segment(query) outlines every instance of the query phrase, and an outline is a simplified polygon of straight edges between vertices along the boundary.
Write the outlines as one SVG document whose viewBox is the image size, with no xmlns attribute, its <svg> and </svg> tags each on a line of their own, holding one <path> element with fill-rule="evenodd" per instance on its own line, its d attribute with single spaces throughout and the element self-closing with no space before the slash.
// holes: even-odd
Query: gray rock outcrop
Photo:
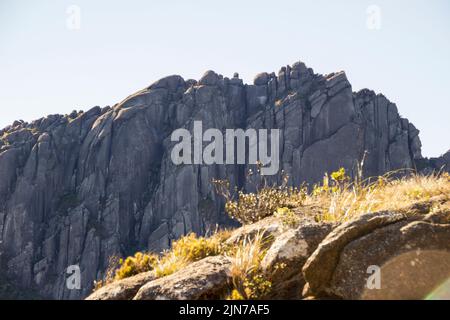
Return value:
<svg viewBox="0 0 450 320">
<path fill-rule="evenodd" d="M 147 272 L 141 273 L 131 277 L 120 280 L 113 281 L 113 282 L 102 287 L 97 290 L 92 294 L 85 299 L 88 300 L 132 300 L 142 286 L 152 281 L 156 278 L 153 271 L 149 271 Z"/>
<path fill-rule="evenodd" d="M 302 273 L 299 272 L 301 268 L 320 243 L 333 228 L 333 223 L 303 223 L 298 228 L 289 230 L 277 237 L 268 250 L 261 264 L 264 271 L 268 273 L 272 273 L 272 290 L 267 298 L 276 299 L 301 299 L 302 295 L 302 291 L 305 283 Z M 278 270 L 277 269 L 280 265 L 284 266 Z"/>
<path fill-rule="evenodd" d="M 363 215 L 348 223 L 344 223 L 332 231 L 321 243 L 303 266 L 303 274 L 307 284 L 304 289 L 304 294 L 328 298 L 353 299 L 423 299 L 450 277 L 450 208 L 447 201 L 447 206 L 429 213 L 428 206 L 418 206 L 406 215 L 393 212 L 382 212 Z M 430 204 L 440 203 L 439 199 L 431 199 Z M 371 277 L 377 271 L 378 287 L 375 278 Z"/>
<path fill-rule="evenodd" d="M 378 175 L 394 169 L 412 168 L 420 162 L 423 168 L 433 169 L 449 162 L 449 156 L 434 160 L 422 159 L 417 128 L 398 115 L 397 107 L 382 95 L 366 90 L 354 93 L 344 72 L 324 76 L 316 74 L 299 61 L 292 66 L 283 67 L 278 74 L 260 73 L 252 85 L 245 85 L 237 74 L 230 79 L 209 71 L 198 81 L 186 80 L 176 75 L 167 77 L 132 95 L 113 107 L 96 107 L 84 112 L 75 111 L 68 115 L 53 115 L 28 123 L 19 121 L 0 131 L 0 270 L 19 287 L 34 290 L 43 297 L 58 299 L 76 299 L 85 297 L 91 292 L 93 281 L 103 275 L 110 257 L 128 255 L 140 250 L 160 251 L 169 247 L 172 241 L 191 231 L 202 234 L 215 229 L 217 224 L 224 225 L 233 223 L 223 212 L 223 200 L 214 193 L 211 178 L 229 179 L 232 186 L 250 189 L 244 173 L 253 166 L 239 165 L 174 165 L 169 155 L 174 144 L 169 137 L 177 127 L 192 130 L 193 120 L 202 120 L 204 130 L 211 128 L 277 128 L 281 129 L 280 173 L 269 178 L 269 182 L 281 182 L 281 169 L 290 176 L 292 185 L 320 180 L 324 173 L 344 167 L 351 173 L 366 151 L 364 174 L 368 176 Z M 69 290 L 66 285 L 67 267 L 78 264 L 81 271 L 81 289 Z"/>
<path fill-rule="evenodd" d="M 231 263 L 228 258 L 221 256 L 212 256 L 193 263 L 185 268 L 168 276 L 157 279 L 149 282 L 140 288 L 132 300 L 190 300 L 213 299 L 218 299 L 222 298 L 227 289 L 228 284 L 231 279 L 230 267 Z"/>
</svg>

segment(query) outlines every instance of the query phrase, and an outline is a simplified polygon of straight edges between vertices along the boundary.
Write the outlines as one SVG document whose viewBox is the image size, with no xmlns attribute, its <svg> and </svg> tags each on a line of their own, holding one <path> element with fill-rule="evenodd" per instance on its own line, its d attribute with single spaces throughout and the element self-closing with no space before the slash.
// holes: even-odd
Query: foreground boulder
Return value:
<svg viewBox="0 0 450 320">
<path fill-rule="evenodd" d="M 231 245 L 235 245 L 244 240 L 252 240 L 258 235 L 268 239 L 273 239 L 280 235 L 283 231 L 283 226 L 279 219 L 271 216 L 251 224 L 245 225 L 233 231 L 230 237 L 226 240 L 226 244 Z"/>
<path fill-rule="evenodd" d="M 308 282 L 308 288 L 312 293 L 319 294 L 323 293 L 332 276 L 340 257 L 340 253 L 345 246 L 353 240 L 368 234 L 376 228 L 406 219 L 405 215 L 396 213 L 383 212 L 372 214 L 365 214 L 354 220 L 344 223 L 331 232 L 319 246 L 304 265 L 303 270 L 304 275 Z"/>
<path fill-rule="evenodd" d="M 397 213 L 385 212 L 364 215 L 353 221 L 342 224 L 327 236 L 308 260 L 303 268 L 303 273 L 307 283 L 304 294 L 319 297 L 330 297 L 344 299 L 423 299 L 437 287 L 450 277 L 450 211 L 447 206 L 440 210 L 426 215 L 417 215 L 409 216 Z"/>
<path fill-rule="evenodd" d="M 271 274 L 272 284 L 272 289 L 270 295 L 266 298 L 277 299 L 300 299 L 302 289 L 305 283 L 302 273 L 300 272 L 301 268 L 308 258 L 320 243 L 332 229 L 335 224 L 327 223 L 307 223 L 295 229 L 288 230 L 276 238 L 261 263 L 264 271 Z"/>
<path fill-rule="evenodd" d="M 141 287 L 147 283 L 155 279 L 154 271 L 151 271 L 143 273 L 111 283 L 97 290 L 85 299 L 88 300 L 131 300 L 136 294 Z"/>
<path fill-rule="evenodd" d="M 209 257 L 191 264 L 185 268 L 171 275 L 149 282 L 140 289 L 133 300 L 190 300 L 213 299 L 218 299 L 222 297 L 227 288 L 228 283 L 230 279 L 230 275 L 229 268 L 231 263 L 228 258 L 221 256 Z"/>
</svg>

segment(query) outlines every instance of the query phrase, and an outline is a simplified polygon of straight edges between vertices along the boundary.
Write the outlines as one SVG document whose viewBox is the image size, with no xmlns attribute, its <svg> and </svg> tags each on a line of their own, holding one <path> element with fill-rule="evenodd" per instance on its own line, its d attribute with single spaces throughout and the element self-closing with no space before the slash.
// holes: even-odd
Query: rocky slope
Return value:
<svg viewBox="0 0 450 320">
<path fill-rule="evenodd" d="M 251 239 L 258 232 L 273 236 L 261 264 L 264 272 L 271 277 L 272 287 L 270 292 L 260 298 L 269 299 L 422 299 L 429 297 L 440 299 L 450 299 L 449 285 L 450 273 L 450 199 L 448 194 L 415 203 L 401 211 L 385 211 L 365 214 L 343 223 L 316 222 L 305 218 L 297 227 L 286 227 L 280 219 L 268 218 L 236 230 L 228 241 L 233 241 L 239 238 Z M 223 299 L 232 282 L 231 258 L 219 255 L 205 258 L 192 264 L 173 274 L 157 279 L 149 272 L 114 282 L 96 291 L 87 298 L 91 300 L 147 300 L 170 299 Z M 435 290 L 448 281 L 447 293 Z M 275 269 L 280 264 L 284 265 L 283 269 Z"/>
<path fill-rule="evenodd" d="M 353 92 L 344 72 L 324 76 L 316 74 L 299 61 L 292 66 L 283 67 L 278 74 L 259 73 L 252 86 L 244 84 L 237 74 L 230 79 L 209 71 L 198 81 L 186 80 L 176 75 L 163 78 L 112 107 L 97 107 L 85 112 L 73 112 L 69 115 L 53 115 L 28 123 L 17 121 L 0 132 L 0 269 L 17 287 L 36 291 L 40 296 L 58 299 L 73 299 L 85 297 L 91 292 L 93 281 L 101 277 L 111 255 L 127 255 L 140 249 L 161 250 L 169 247 L 171 242 L 190 231 L 202 234 L 220 224 L 232 223 L 223 213 L 223 201 L 216 195 L 210 182 L 212 178 L 228 178 L 234 186 L 250 188 L 245 182 L 246 165 L 174 165 L 170 158 L 170 134 L 179 127 L 192 128 L 194 120 L 202 120 L 204 128 L 281 128 L 281 169 L 291 176 L 290 183 L 317 182 L 325 173 L 344 167 L 351 172 L 367 150 L 364 168 L 365 176 L 375 176 L 391 170 L 418 167 L 422 170 L 433 170 L 445 166 L 450 167 L 450 152 L 438 159 L 422 159 L 419 131 L 406 119 L 400 117 L 396 106 L 385 97 L 368 90 Z M 66 268 L 71 265 L 79 265 L 81 269 L 81 290 L 66 289 Z M 282 178 L 279 174 L 270 179 L 274 183 Z"/>
</svg>

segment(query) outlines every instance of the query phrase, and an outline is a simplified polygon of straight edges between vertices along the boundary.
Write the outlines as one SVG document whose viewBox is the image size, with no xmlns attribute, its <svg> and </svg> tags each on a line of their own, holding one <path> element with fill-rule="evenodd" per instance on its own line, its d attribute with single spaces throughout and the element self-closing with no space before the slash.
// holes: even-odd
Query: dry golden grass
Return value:
<svg viewBox="0 0 450 320">
<path fill-rule="evenodd" d="M 335 190 L 322 191 L 314 193 L 305 198 L 304 206 L 315 206 L 321 209 L 319 214 L 315 217 L 319 220 L 336 221 L 344 221 L 364 213 L 390 210 L 395 211 L 402 210 L 410 206 L 416 202 L 427 201 L 436 196 L 440 196 L 450 201 L 450 176 L 446 173 L 441 174 L 425 175 L 412 174 L 406 177 L 400 178 L 390 178 L 389 174 L 378 178 L 375 182 L 364 181 L 360 183 L 352 182 L 345 182 L 341 185 L 334 183 Z"/>
<path fill-rule="evenodd" d="M 211 237 L 198 237 L 195 233 L 191 233 L 173 242 L 171 249 L 166 251 L 160 256 L 153 253 L 146 253 L 138 252 L 133 256 L 128 257 L 125 259 L 119 259 L 116 257 L 112 257 L 106 272 L 104 278 L 94 283 L 94 291 L 112 282 L 136 275 L 143 272 L 153 271 L 156 277 L 163 277 L 171 274 L 183 268 L 189 264 L 209 256 L 213 256 L 223 254 L 229 249 L 225 244 L 225 240 L 231 235 L 231 231 L 227 230 L 221 230 L 215 232 Z"/>
<path fill-rule="evenodd" d="M 154 271 L 157 278 L 166 276 L 172 274 L 181 269 L 187 266 L 190 262 L 188 259 L 182 256 L 178 256 L 171 251 L 168 251 L 159 261 L 156 265 Z"/>
<path fill-rule="evenodd" d="M 450 200 L 450 177 L 448 173 L 421 175 L 413 173 L 401 178 L 395 178 L 394 173 L 389 173 L 376 179 L 366 179 L 356 178 L 353 182 L 347 174 L 343 168 L 324 177 L 322 183 L 314 186 L 309 193 L 306 187 L 296 188 L 290 188 L 285 185 L 274 187 L 265 186 L 255 193 L 248 193 L 238 192 L 236 200 L 232 199 L 230 193 L 223 192 L 224 187 L 217 189 L 227 200 L 225 208 L 226 212 L 232 217 L 243 223 L 252 223 L 271 215 L 277 215 L 295 224 L 295 220 L 290 209 L 295 209 L 296 214 L 307 216 L 312 216 L 318 221 L 345 221 L 364 213 L 388 210 L 400 210 L 416 202 L 428 200 L 433 197 L 440 196 Z M 220 186 L 216 180 L 216 185 Z"/>
<path fill-rule="evenodd" d="M 271 288 L 271 283 L 263 274 L 261 270 L 261 262 L 265 255 L 267 250 L 266 242 L 269 240 L 261 234 L 258 234 L 252 238 L 246 238 L 233 250 L 229 256 L 232 262 L 230 269 L 233 287 L 230 295 L 226 298 L 231 300 L 252 299 L 257 299 L 267 294 Z"/>
<path fill-rule="evenodd" d="M 202 237 L 198 237 L 193 233 L 181 238 L 173 243 L 171 250 L 165 252 L 155 264 L 155 274 L 157 277 L 161 277 L 169 275 L 183 268 L 189 264 L 209 256 L 215 256 L 224 253 L 227 249 L 224 244 L 226 239 L 230 236 L 231 232 L 227 230 L 223 230 L 217 232 L 208 238 Z"/>
<path fill-rule="evenodd" d="M 109 264 L 104 276 L 103 279 L 94 282 L 94 291 L 95 291 L 106 285 L 115 281 L 123 279 L 145 272 L 153 270 L 155 266 L 158 261 L 158 256 L 152 253 L 148 253 L 136 252 L 134 256 L 127 257 L 126 259 L 122 259 L 114 256 L 109 259 Z"/>
</svg>

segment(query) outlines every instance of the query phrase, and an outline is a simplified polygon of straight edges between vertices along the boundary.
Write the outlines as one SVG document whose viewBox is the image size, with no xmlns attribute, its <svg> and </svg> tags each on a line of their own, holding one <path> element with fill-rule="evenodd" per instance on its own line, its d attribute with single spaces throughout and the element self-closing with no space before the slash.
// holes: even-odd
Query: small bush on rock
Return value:
<svg viewBox="0 0 450 320">
<path fill-rule="evenodd" d="M 221 231 L 208 238 L 202 237 L 198 237 L 193 233 L 181 238 L 173 243 L 171 250 L 164 253 L 162 257 L 159 259 L 155 268 L 155 273 L 157 277 L 167 276 L 179 270 L 188 264 L 202 259 L 209 256 L 213 256 L 221 254 L 225 252 L 227 248 L 224 243 L 226 238 L 231 234 L 227 231 Z"/>
<path fill-rule="evenodd" d="M 158 256 L 154 254 L 148 254 L 140 252 L 137 252 L 134 256 L 128 257 L 124 260 L 120 259 L 119 263 L 120 265 L 119 269 L 115 272 L 115 279 L 118 280 L 133 276 L 140 273 L 149 271 L 153 270 L 158 260 Z"/>
<path fill-rule="evenodd" d="M 299 215 L 289 208 L 285 207 L 283 207 L 277 209 L 274 215 L 275 217 L 279 218 L 283 225 L 287 227 L 294 228 L 298 226 L 301 220 Z"/>
<path fill-rule="evenodd" d="M 225 240 L 230 236 L 231 232 L 227 230 L 216 231 L 211 237 L 198 237 L 195 233 L 191 233 L 173 242 L 172 249 L 165 252 L 161 255 L 157 255 L 152 253 L 146 253 L 138 252 L 133 256 L 128 257 L 124 259 L 119 259 L 113 256 L 110 260 L 109 266 L 104 278 L 94 283 L 94 291 L 114 281 L 130 277 L 143 272 L 154 271 L 156 277 L 161 277 L 169 275 L 181 269 L 191 263 L 202 259 L 209 256 L 213 256 L 225 253 L 231 249 L 225 244 Z"/>
<path fill-rule="evenodd" d="M 213 182 L 216 188 L 216 191 L 226 199 L 225 210 L 230 217 L 244 224 L 248 224 L 253 223 L 274 214 L 278 208 L 293 208 L 301 206 L 306 196 L 306 189 L 302 187 L 301 188 L 287 187 L 288 176 L 284 176 L 282 185 L 277 187 L 269 187 L 265 184 L 255 193 L 245 193 L 242 191 L 237 191 L 237 200 L 235 200 L 229 189 L 230 187 L 229 182 L 225 180 L 214 180 Z"/>
</svg>

